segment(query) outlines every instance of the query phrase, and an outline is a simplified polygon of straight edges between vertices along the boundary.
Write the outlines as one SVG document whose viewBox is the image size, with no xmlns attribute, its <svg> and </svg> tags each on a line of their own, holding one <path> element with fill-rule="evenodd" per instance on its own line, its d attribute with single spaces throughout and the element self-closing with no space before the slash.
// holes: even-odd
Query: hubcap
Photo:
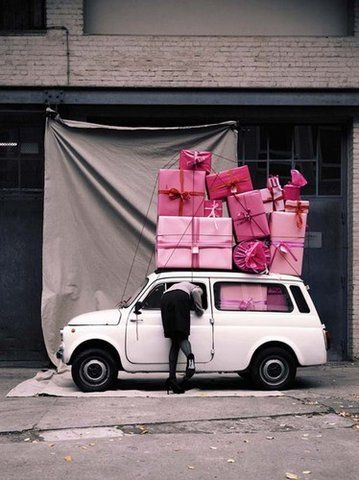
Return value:
<svg viewBox="0 0 359 480">
<path fill-rule="evenodd" d="M 84 382 L 92 384 L 99 384 L 105 380 L 107 376 L 108 369 L 106 365 L 102 360 L 96 359 L 85 361 L 80 371 L 80 374 Z"/>
<path fill-rule="evenodd" d="M 274 385 L 278 385 L 284 381 L 288 376 L 289 372 L 289 368 L 286 362 L 279 358 L 271 358 L 273 359 L 268 359 L 263 362 L 260 369 L 260 374 L 263 381 L 269 384 Z"/>
</svg>

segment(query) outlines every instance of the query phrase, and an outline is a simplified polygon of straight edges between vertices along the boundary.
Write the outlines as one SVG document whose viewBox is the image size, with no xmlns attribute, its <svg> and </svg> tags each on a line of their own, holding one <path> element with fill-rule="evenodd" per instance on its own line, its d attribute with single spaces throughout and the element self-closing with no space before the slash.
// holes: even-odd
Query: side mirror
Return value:
<svg viewBox="0 0 359 480">
<path fill-rule="evenodd" d="M 141 309 L 143 305 L 144 304 L 140 301 L 138 301 L 137 303 L 136 301 L 134 312 L 136 315 L 140 315 L 142 312 L 141 313 Z"/>
</svg>

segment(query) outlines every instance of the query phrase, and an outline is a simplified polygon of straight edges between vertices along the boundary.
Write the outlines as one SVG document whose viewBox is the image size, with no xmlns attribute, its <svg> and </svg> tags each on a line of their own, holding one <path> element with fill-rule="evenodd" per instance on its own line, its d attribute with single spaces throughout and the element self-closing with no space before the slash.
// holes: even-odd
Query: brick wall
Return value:
<svg viewBox="0 0 359 480">
<path fill-rule="evenodd" d="M 359 235 L 359 118 L 355 118 L 349 136 L 349 145 L 348 194 L 349 231 L 353 238 L 349 240 L 349 256 L 348 260 L 349 270 L 349 283 L 348 294 L 349 292 L 348 307 L 350 351 L 353 357 L 359 358 L 359 244 L 356 240 Z"/>
<path fill-rule="evenodd" d="M 165 87 L 359 87 L 359 0 L 356 0 L 356 37 L 190 37 L 83 35 L 82 0 L 47 0 L 47 16 L 48 26 L 66 26 L 69 32 L 70 68 L 70 86 Z M 66 31 L 52 30 L 45 35 L 3 36 L 0 41 L 0 85 L 24 85 L 55 86 L 67 84 L 66 64 Z"/>
</svg>

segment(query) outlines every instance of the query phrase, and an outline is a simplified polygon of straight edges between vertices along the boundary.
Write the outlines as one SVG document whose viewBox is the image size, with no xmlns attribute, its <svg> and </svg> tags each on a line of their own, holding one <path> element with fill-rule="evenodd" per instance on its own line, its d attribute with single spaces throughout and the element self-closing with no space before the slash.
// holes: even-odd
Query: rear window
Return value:
<svg viewBox="0 0 359 480">
<path fill-rule="evenodd" d="M 310 309 L 305 299 L 301 289 L 299 286 L 290 286 L 291 293 L 292 293 L 296 303 L 299 311 L 302 313 L 310 313 Z"/>
<path fill-rule="evenodd" d="M 232 311 L 258 311 L 281 312 L 291 312 L 294 308 L 286 288 L 281 284 L 259 283 L 231 282 L 217 282 L 214 287 L 215 306 L 217 310 Z"/>
</svg>

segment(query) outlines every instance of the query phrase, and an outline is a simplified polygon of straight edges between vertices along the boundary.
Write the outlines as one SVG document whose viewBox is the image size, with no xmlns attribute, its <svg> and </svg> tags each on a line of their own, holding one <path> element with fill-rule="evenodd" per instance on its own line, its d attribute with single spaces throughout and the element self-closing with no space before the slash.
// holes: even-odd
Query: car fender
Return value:
<svg viewBox="0 0 359 480">
<path fill-rule="evenodd" d="M 256 342 L 251 348 L 248 353 L 246 361 L 247 368 L 252 361 L 253 356 L 258 349 L 266 344 L 276 342 L 284 344 L 291 348 L 296 356 L 299 364 L 302 364 L 303 359 L 300 350 L 296 344 L 287 337 L 279 336 L 266 336 L 268 337 L 263 337 Z"/>
<path fill-rule="evenodd" d="M 75 350 L 80 346 L 85 343 L 89 341 L 93 342 L 100 341 L 104 342 L 112 346 L 117 352 L 121 359 L 121 351 L 117 342 L 110 336 L 102 333 L 98 333 L 95 335 L 90 332 L 86 334 L 80 334 L 75 338 L 70 343 L 68 347 L 64 353 L 64 362 L 69 363 Z"/>
</svg>

